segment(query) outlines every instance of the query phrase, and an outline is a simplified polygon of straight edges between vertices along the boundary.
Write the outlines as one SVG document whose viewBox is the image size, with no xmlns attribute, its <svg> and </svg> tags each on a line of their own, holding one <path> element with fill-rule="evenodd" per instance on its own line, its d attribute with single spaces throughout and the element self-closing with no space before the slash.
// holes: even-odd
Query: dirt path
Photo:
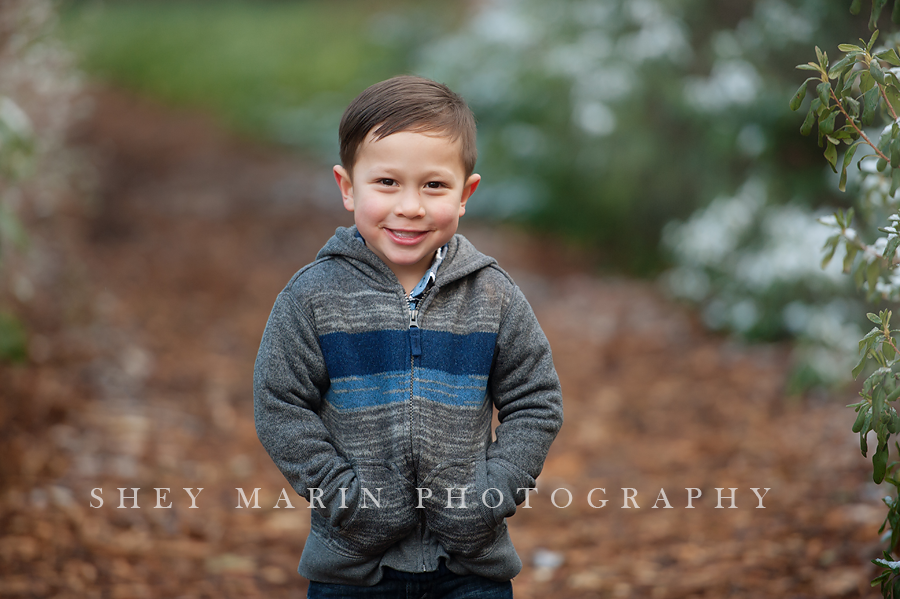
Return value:
<svg viewBox="0 0 900 599">
<path fill-rule="evenodd" d="M 274 297 L 295 270 L 309 261 L 337 226 L 348 224 L 327 169 L 313 169 L 302 158 L 232 140 L 198 117 L 176 114 L 108 90 L 97 94 L 97 111 L 78 136 L 99 168 L 98 192 L 89 215 L 73 215 L 71 246 L 82 265 L 61 304 L 68 307 L 43 334 L 29 366 L 0 369 L 4 392 L 0 514 L 0 597 L 303 597 L 305 582 L 294 572 L 308 526 L 307 503 L 290 492 L 291 510 L 278 495 L 287 486 L 256 440 L 252 417 L 251 373 L 257 345 Z M 511 272 L 533 304 L 552 344 L 565 395 L 566 422 L 527 509 L 521 509 L 509 526 L 526 567 L 513 583 L 517 597 L 873 597 L 868 587 L 883 510 L 849 428 L 847 400 L 790 400 L 783 395 L 787 353 L 780 347 L 746 348 L 702 332 L 686 311 L 663 300 L 649 283 L 591 277 L 578 258 L 551 244 L 513 232 L 464 224 L 464 233 Z M 236 487 L 258 491 L 260 509 L 239 508 Z M 136 489 L 140 509 L 120 508 L 120 489 Z M 717 509 L 717 488 L 734 493 L 736 509 Z M 160 503 L 173 508 L 157 510 L 157 488 L 171 489 Z M 689 487 L 703 493 L 688 510 Z M 625 493 L 635 494 L 635 507 L 623 507 Z"/>
</svg>

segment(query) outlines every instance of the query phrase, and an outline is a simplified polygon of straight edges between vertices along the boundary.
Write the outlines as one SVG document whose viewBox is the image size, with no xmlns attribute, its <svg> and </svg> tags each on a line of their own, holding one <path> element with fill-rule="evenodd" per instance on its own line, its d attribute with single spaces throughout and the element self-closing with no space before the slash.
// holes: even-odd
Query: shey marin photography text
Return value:
<svg viewBox="0 0 900 599">
<path fill-rule="evenodd" d="M 622 509 L 638 509 L 645 507 L 667 509 L 692 509 L 703 506 L 694 504 L 705 495 L 700 488 L 686 487 L 673 492 L 671 502 L 665 489 L 661 487 L 655 496 L 648 493 L 641 496 L 636 488 L 622 487 L 617 494 L 621 504 L 608 497 L 606 488 L 596 487 L 587 492 L 584 499 L 591 508 L 618 507 Z M 188 509 L 200 509 L 202 488 L 181 488 L 185 495 L 172 491 L 171 487 L 135 488 L 116 488 L 116 494 L 110 493 L 119 504 L 104 501 L 104 488 L 96 487 L 91 490 L 90 507 L 97 509 L 107 507 L 139 509 L 141 502 L 153 509 L 171 509 L 181 498 Z M 716 505 L 707 504 L 715 509 L 737 509 L 742 506 L 765 510 L 764 500 L 771 488 L 749 488 L 750 492 L 737 488 L 717 488 L 714 495 Z M 467 493 L 469 487 L 450 487 L 438 490 L 423 487 L 415 489 L 416 508 L 424 509 L 424 500 L 439 496 L 447 509 L 466 509 L 474 505 Z M 235 487 L 236 509 L 262 509 L 258 487 L 248 493 L 241 487 Z M 363 486 L 359 491 L 358 508 L 363 509 L 378 509 L 382 507 L 381 488 L 370 489 Z M 558 487 L 549 493 L 551 505 L 560 510 L 570 507 L 576 499 L 567 487 Z M 495 508 L 503 503 L 503 493 L 497 488 L 489 488 L 481 493 L 479 500 L 488 508 Z M 296 509 L 291 499 L 299 499 L 297 495 L 282 488 L 271 509 Z M 307 508 L 325 508 L 322 489 L 310 488 L 310 500 Z M 519 508 L 531 509 L 531 494 L 539 491 L 535 488 L 519 488 L 516 493 L 525 493 Z M 337 509 L 349 509 L 348 489 L 340 488 Z"/>
</svg>

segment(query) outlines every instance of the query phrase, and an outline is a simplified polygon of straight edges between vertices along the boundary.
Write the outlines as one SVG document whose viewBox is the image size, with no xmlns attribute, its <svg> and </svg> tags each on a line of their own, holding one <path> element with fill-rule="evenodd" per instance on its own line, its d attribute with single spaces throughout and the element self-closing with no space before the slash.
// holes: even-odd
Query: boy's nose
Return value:
<svg viewBox="0 0 900 599">
<path fill-rule="evenodd" d="M 394 211 L 396 215 L 411 218 L 421 217 L 425 215 L 424 207 L 417 191 L 410 190 L 401 194 L 395 207 Z"/>
</svg>

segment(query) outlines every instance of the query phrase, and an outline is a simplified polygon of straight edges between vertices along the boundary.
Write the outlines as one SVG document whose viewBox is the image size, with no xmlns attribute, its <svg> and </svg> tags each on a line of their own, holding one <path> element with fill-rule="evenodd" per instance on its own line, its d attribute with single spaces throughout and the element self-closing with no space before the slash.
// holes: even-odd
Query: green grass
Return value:
<svg viewBox="0 0 900 599">
<path fill-rule="evenodd" d="M 286 2 L 189 0 L 174 2 L 71 2 L 64 6 L 61 22 L 63 35 L 80 56 L 82 68 L 95 77 L 175 105 L 206 109 L 231 127 L 247 133 L 267 135 L 273 113 L 304 104 L 323 94 L 335 94 L 335 100 L 345 104 L 365 86 L 405 70 L 405 58 L 395 44 L 379 43 L 379 15 L 386 10 L 399 11 L 410 2 L 358 0 Z"/>
</svg>

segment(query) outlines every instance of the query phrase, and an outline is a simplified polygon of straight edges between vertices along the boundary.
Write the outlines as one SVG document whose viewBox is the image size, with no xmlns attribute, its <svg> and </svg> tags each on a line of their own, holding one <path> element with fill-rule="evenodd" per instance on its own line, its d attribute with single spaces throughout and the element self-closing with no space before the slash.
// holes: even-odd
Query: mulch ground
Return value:
<svg viewBox="0 0 900 599">
<path fill-rule="evenodd" d="M 74 137 L 96 174 L 74 207 L 35 222 L 38 295 L 25 309 L 34 334 L 26 364 L 0 366 L 0 596 L 77 598 L 304 597 L 306 583 L 295 571 L 308 527 L 307 503 L 291 491 L 256 439 L 252 416 L 251 374 L 258 342 L 275 295 L 298 268 L 311 260 L 335 227 L 350 224 L 328 170 L 299 155 L 231 138 L 202 117 L 170 111 L 119 92 L 96 90 L 94 112 Z M 526 292 L 551 342 L 565 395 L 565 423 L 529 503 L 510 520 L 511 534 L 525 565 L 513 586 L 519 599 L 602 597 L 871 597 L 872 559 L 882 551 L 877 531 L 885 511 L 850 428 L 852 392 L 832 397 L 788 397 L 784 390 L 790 360 L 787 346 L 746 346 L 703 331 L 689 311 L 669 301 L 649 282 L 595 276 L 584 257 L 556 243 L 515 231 L 465 221 L 461 231 L 504 265 Z M 258 493 L 259 509 L 240 507 L 237 488 Z M 278 498 L 284 487 L 294 510 Z"/>
</svg>

